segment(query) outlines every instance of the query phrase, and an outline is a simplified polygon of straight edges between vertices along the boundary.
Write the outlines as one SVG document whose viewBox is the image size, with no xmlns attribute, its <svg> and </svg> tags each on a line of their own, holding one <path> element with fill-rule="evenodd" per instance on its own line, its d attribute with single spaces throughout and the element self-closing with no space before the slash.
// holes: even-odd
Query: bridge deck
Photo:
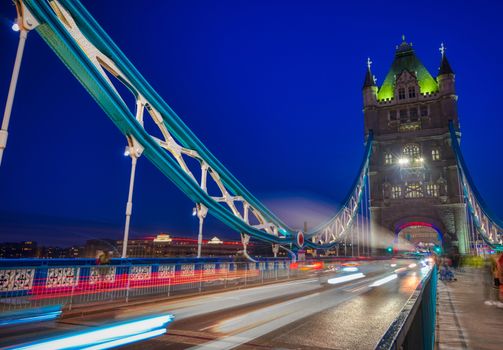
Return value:
<svg viewBox="0 0 503 350">
<path fill-rule="evenodd" d="M 343 348 L 372 349 L 401 309 L 421 279 L 422 272 L 418 268 L 408 269 L 395 280 L 375 288 L 368 285 L 393 273 L 396 268 L 409 266 L 410 260 L 396 261 L 397 266 L 391 267 L 389 260 L 359 267 L 366 277 L 337 285 L 328 285 L 325 279 L 332 278 L 331 274 L 320 277 L 284 282 L 276 284 L 204 295 L 175 301 L 158 302 L 154 304 L 126 306 L 100 313 L 95 313 L 80 317 L 76 315 L 50 324 L 26 326 L 5 334 L 0 333 L 0 345 L 24 343 L 27 334 L 39 338 L 74 329 L 92 328 L 112 320 L 116 321 L 161 312 L 169 312 L 175 315 L 175 322 L 170 326 L 166 335 L 149 341 L 128 346 L 127 349 L 185 349 L 194 347 L 223 349 L 240 348 L 280 348 L 301 349 Z"/>
</svg>

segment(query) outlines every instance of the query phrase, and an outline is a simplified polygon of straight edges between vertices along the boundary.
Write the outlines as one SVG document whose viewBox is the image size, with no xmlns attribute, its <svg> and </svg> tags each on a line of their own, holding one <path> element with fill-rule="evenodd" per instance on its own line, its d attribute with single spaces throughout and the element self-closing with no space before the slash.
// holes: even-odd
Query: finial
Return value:
<svg viewBox="0 0 503 350">
<path fill-rule="evenodd" d="M 374 84 L 377 84 L 377 79 L 375 75 L 372 76 Z"/>
<path fill-rule="evenodd" d="M 369 57 L 368 56 L 367 62 L 367 66 L 370 71 L 371 65 L 373 63 Z"/>
<path fill-rule="evenodd" d="M 446 50 L 446 46 L 445 48 L 443 41 L 440 46 L 439 50 L 441 53 L 443 57 L 444 55 Z"/>
<path fill-rule="evenodd" d="M 406 35 L 402 34 L 402 41 L 405 42 L 405 36 Z"/>
</svg>

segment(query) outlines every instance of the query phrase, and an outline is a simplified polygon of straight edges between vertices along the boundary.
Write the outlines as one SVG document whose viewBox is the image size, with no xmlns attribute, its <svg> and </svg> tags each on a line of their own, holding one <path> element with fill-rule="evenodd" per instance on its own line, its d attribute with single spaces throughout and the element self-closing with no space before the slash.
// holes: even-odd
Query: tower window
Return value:
<svg viewBox="0 0 503 350">
<path fill-rule="evenodd" d="M 419 198 L 423 197 L 422 187 L 421 183 L 417 182 L 407 184 L 406 182 L 405 191 L 405 197 L 408 198 Z"/>
<path fill-rule="evenodd" d="M 402 193 L 401 186 L 392 186 L 392 198 L 394 199 L 401 198 Z"/>
<path fill-rule="evenodd" d="M 430 197 L 438 197 L 439 195 L 439 185 L 434 183 L 430 183 L 426 185 L 426 194 Z"/>
<path fill-rule="evenodd" d="M 406 144 L 403 149 L 403 154 L 409 158 L 411 160 L 417 159 L 421 157 L 420 156 L 421 154 L 419 145 L 415 144 Z"/>
<path fill-rule="evenodd" d="M 435 161 L 440 160 L 440 153 L 439 149 L 435 148 L 434 149 L 433 148 L 431 152 L 432 154 L 432 160 Z"/>
<path fill-rule="evenodd" d="M 417 108 L 412 108 L 410 109 L 409 110 L 410 120 L 413 122 L 418 120 L 418 112 Z"/>
<path fill-rule="evenodd" d="M 397 119 L 397 111 L 395 110 L 391 110 L 389 113 L 389 117 L 390 121 L 396 121 Z"/>
<path fill-rule="evenodd" d="M 386 153 L 385 156 L 385 164 L 389 165 L 392 164 L 393 164 L 393 155 L 390 153 Z"/>
<path fill-rule="evenodd" d="M 405 99 L 406 97 L 405 92 L 405 88 L 399 88 L 398 91 L 398 99 L 401 100 Z"/>
<path fill-rule="evenodd" d="M 408 91 L 409 98 L 412 98 L 416 97 L 416 92 L 415 87 L 410 87 L 409 86 Z"/>
<path fill-rule="evenodd" d="M 400 121 L 404 123 L 408 121 L 407 109 L 406 111 L 406 109 L 402 109 L 401 111 L 400 109 Z"/>
<path fill-rule="evenodd" d="M 420 109 L 420 113 L 421 117 L 425 117 L 428 116 L 428 107 L 426 106 L 421 106 Z"/>
</svg>

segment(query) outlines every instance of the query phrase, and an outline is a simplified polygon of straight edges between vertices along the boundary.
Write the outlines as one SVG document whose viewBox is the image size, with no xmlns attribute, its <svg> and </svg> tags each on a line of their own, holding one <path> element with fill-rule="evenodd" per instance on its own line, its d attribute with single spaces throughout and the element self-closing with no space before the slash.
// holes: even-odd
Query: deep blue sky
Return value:
<svg viewBox="0 0 503 350">
<path fill-rule="evenodd" d="M 440 60 L 439 43 L 445 42 L 449 59 L 456 73 L 463 152 L 480 192 L 496 213 L 503 217 L 502 191 L 499 185 L 503 171 L 502 150 L 503 111 L 501 105 L 503 73 L 500 15 L 502 4 L 492 2 L 473 2 L 469 5 L 456 1 L 414 2 L 256 1 L 129 1 L 83 1 L 87 8 L 152 85 L 219 159 L 256 195 L 270 205 L 295 226 L 306 218 L 314 225 L 319 216 L 328 215 L 344 197 L 356 173 L 363 151 L 363 125 L 361 91 L 367 56 L 373 59 L 373 71 L 381 84 L 391 64 L 395 47 L 403 33 L 413 43 L 417 54 L 435 77 Z M 43 242 L 65 244 L 91 237 L 119 237 L 122 229 L 129 176 L 130 160 L 122 155 L 126 140 L 77 81 L 36 33 L 31 32 L 28 39 L 11 122 L 9 142 L 0 171 L 0 241 L 30 238 Z M 191 215 L 192 203 L 144 158 L 139 161 L 131 234 L 138 236 L 164 231 L 193 236 L 197 227 Z M 3 111 L 18 38 L 9 28 L 16 12 L 7 0 L 0 4 L 0 103 Z M 208 236 L 225 232 L 225 228 L 211 221 L 206 230 Z M 309 214 L 299 214 L 307 205 Z"/>
</svg>

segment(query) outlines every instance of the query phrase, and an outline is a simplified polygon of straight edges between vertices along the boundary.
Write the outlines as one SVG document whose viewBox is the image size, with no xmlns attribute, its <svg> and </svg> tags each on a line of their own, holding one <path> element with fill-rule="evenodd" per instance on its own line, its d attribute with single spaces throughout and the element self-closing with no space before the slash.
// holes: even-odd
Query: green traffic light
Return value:
<svg viewBox="0 0 503 350">
<path fill-rule="evenodd" d="M 393 252 L 393 248 L 390 246 L 391 247 L 387 247 L 387 252 L 392 253 Z"/>
</svg>

